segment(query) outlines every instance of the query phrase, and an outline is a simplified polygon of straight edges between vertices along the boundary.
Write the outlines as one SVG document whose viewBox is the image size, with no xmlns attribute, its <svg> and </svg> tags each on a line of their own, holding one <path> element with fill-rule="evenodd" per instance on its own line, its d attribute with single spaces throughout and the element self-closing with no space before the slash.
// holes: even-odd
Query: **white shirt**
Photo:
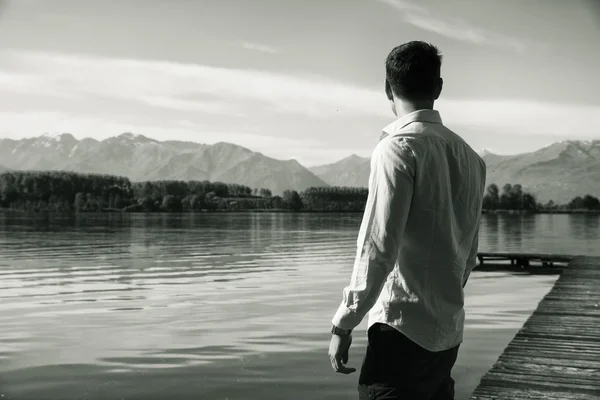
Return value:
<svg viewBox="0 0 600 400">
<path fill-rule="evenodd" d="M 332 321 L 334 325 L 342 329 L 354 329 L 369 312 L 368 327 L 378 322 L 386 324 L 398 330 L 415 343 L 430 351 L 442 351 L 462 343 L 465 313 L 463 288 L 476 262 L 479 229 L 486 176 L 485 162 L 463 139 L 443 125 L 439 113 L 434 110 L 419 110 L 400 118 L 385 128 L 382 137 L 372 154 L 368 198 L 357 241 L 357 252 L 350 284 L 343 291 L 343 300 Z"/>
</svg>

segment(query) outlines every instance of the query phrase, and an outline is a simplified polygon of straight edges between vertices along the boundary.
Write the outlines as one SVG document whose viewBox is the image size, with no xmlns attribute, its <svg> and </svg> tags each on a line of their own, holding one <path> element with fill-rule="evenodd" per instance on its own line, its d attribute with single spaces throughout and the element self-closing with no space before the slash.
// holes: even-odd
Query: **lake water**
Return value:
<svg viewBox="0 0 600 400">
<path fill-rule="evenodd" d="M 331 318 L 341 300 L 341 289 L 349 282 L 360 218 L 360 214 L 255 214 L 159 214 L 149 215 L 87 214 L 59 219 L 0 214 L 0 398 L 20 400 L 121 399 L 199 399 L 216 400 L 287 399 L 355 399 L 357 374 L 345 376 L 332 372 L 327 353 Z M 457 384 L 457 400 L 466 398 L 555 281 L 556 277 L 475 272 L 466 288 L 467 317 L 465 338 L 454 373 Z M 553 215 L 513 216 L 483 215 L 480 251 L 518 251 L 600 255 L 600 215 Z M 349 365 L 360 367 L 366 342 L 364 321 L 355 334 Z"/>
</svg>

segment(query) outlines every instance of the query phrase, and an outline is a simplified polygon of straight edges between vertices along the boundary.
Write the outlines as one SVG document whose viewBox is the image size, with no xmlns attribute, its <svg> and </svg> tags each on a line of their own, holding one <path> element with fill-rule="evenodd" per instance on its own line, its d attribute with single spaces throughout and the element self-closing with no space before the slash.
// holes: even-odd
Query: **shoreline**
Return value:
<svg viewBox="0 0 600 400">
<path fill-rule="evenodd" d="M 576 209 L 571 210 L 536 210 L 532 211 L 520 210 L 483 210 L 481 214 L 511 214 L 509 215 L 518 214 L 600 214 L 600 209 L 596 210 Z"/>
<path fill-rule="evenodd" d="M 40 214 L 71 215 L 84 214 L 86 215 L 103 214 L 173 214 L 177 215 L 184 214 L 216 214 L 229 213 L 233 214 L 252 213 L 283 213 L 306 214 L 362 214 L 365 210 L 298 210 L 276 209 L 242 209 L 236 210 L 232 209 L 220 210 L 213 210 L 173 211 L 130 211 L 115 209 L 105 209 L 98 211 L 31 211 L 18 209 L 0 208 L 0 213 Z M 512 210 L 483 210 L 481 214 L 504 215 L 513 215 L 560 214 L 583 214 L 600 215 L 600 210 L 538 210 L 534 211 Z"/>
</svg>

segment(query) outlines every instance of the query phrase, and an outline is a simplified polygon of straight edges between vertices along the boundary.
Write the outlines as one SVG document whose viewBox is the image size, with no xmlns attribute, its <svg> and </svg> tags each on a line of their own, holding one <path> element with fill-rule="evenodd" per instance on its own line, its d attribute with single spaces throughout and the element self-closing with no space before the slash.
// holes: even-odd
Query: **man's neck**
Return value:
<svg viewBox="0 0 600 400">
<path fill-rule="evenodd" d="M 425 110 L 423 109 L 433 110 L 434 102 L 430 101 L 420 101 L 410 102 L 401 100 L 396 98 L 394 102 L 396 113 L 397 118 L 401 118 L 406 115 L 419 110 Z"/>
</svg>

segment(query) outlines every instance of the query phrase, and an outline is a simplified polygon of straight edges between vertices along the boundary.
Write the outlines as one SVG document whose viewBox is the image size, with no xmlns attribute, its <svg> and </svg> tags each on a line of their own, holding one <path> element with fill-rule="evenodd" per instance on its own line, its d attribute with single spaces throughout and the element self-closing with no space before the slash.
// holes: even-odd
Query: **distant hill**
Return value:
<svg viewBox="0 0 600 400">
<path fill-rule="evenodd" d="M 480 154 L 487 164 L 487 184 L 496 183 L 500 188 L 506 183 L 520 183 L 527 190 L 536 195 L 538 201 L 545 203 L 551 199 L 556 203 L 568 203 L 574 196 L 589 194 L 600 197 L 600 140 L 592 141 L 562 141 L 532 152 L 515 155 L 500 155 L 485 151 Z M 316 175 L 331 185 L 342 186 L 367 186 L 370 167 L 368 159 L 355 156 L 351 156 L 335 163 L 310 168 Z"/>
<path fill-rule="evenodd" d="M 0 159 L 6 168 L 17 170 L 62 170 L 86 173 L 104 173 L 129 177 L 133 181 L 160 180 L 205 180 L 244 184 L 251 187 L 268 188 L 275 194 L 287 189 L 303 190 L 311 186 L 329 186 L 295 160 L 278 160 L 236 145 L 222 142 L 212 145 L 208 145 L 190 142 L 166 141 L 162 142 L 139 135 L 127 133 L 100 141 L 89 138 L 78 140 L 69 134 L 55 135 L 48 135 L 20 140 L 0 139 Z"/>
<path fill-rule="evenodd" d="M 489 153 L 482 156 L 487 165 L 487 181 L 497 183 L 500 187 L 506 183 L 521 183 L 525 189 L 530 191 L 536 195 L 538 201 L 545 202 L 552 200 L 556 203 L 568 203 L 574 196 L 589 194 L 600 197 L 600 140 L 593 141 L 564 141 L 555 143 L 533 152 L 508 156 L 502 156 Z"/>
<path fill-rule="evenodd" d="M 370 170 L 370 159 L 354 154 L 335 163 L 309 168 L 317 176 L 330 185 L 335 186 L 367 187 Z"/>
<path fill-rule="evenodd" d="M 478 153 L 484 160 L 487 160 L 485 164 L 494 163 L 504 158 L 506 156 L 495 154 L 486 149 L 484 149 L 484 150 Z"/>
</svg>

